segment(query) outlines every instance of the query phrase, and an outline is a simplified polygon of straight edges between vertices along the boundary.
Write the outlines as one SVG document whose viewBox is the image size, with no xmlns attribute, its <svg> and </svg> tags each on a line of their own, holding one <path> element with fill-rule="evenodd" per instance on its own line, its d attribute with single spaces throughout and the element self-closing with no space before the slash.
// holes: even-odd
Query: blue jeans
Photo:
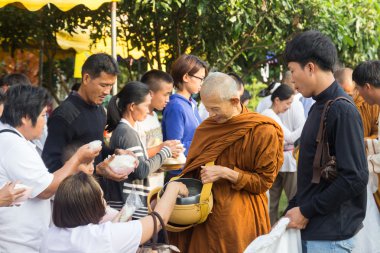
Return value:
<svg viewBox="0 0 380 253">
<path fill-rule="evenodd" d="M 355 238 L 350 238 L 350 239 L 338 241 L 306 241 L 302 240 L 302 252 L 305 253 L 351 253 L 355 245 Z"/>
</svg>

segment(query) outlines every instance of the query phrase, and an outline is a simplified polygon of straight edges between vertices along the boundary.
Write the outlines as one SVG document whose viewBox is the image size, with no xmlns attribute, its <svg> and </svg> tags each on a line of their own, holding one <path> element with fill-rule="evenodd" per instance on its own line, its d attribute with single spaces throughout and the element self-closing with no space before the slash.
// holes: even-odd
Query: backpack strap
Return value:
<svg viewBox="0 0 380 253">
<path fill-rule="evenodd" d="M 341 96 L 339 97 L 338 97 L 333 100 L 329 100 L 325 103 L 324 108 L 322 112 L 319 128 L 316 141 L 317 143 L 317 148 L 314 159 L 313 164 L 313 172 L 312 183 L 317 183 L 317 185 L 320 181 L 321 176 L 321 172 L 323 168 L 323 155 L 326 151 L 327 152 L 329 153 L 329 149 L 328 140 L 326 132 L 326 125 L 328 112 L 332 105 L 334 103 L 339 100 L 345 100 L 347 101 L 356 107 L 352 102 L 352 101 L 345 97 Z"/>
<path fill-rule="evenodd" d="M 22 137 L 19 133 L 11 129 L 2 129 L 4 130 L 0 130 L 0 133 L 4 133 L 7 132 L 15 134 L 19 136 L 20 137 Z"/>
</svg>

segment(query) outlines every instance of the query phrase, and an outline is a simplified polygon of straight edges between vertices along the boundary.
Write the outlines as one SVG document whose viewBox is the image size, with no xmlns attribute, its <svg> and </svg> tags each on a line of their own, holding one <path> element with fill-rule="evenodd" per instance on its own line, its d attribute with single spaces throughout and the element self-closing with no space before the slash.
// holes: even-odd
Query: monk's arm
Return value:
<svg viewBox="0 0 380 253">
<path fill-rule="evenodd" d="M 264 193 L 271 187 L 283 162 L 283 133 L 272 125 L 267 124 L 263 124 L 253 131 L 251 139 L 251 149 L 248 148 L 252 155 L 252 170 L 250 171 L 242 170 L 236 167 L 232 171 L 238 173 L 237 180 L 232 186 L 235 190 L 244 190 L 256 194 Z M 227 174 L 232 176 L 232 173 Z"/>
<path fill-rule="evenodd" d="M 236 171 L 228 168 L 226 167 L 224 167 L 224 171 L 225 171 L 223 174 L 224 179 L 228 180 L 233 183 L 237 183 L 239 176 L 239 172 Z"/>
</svg>

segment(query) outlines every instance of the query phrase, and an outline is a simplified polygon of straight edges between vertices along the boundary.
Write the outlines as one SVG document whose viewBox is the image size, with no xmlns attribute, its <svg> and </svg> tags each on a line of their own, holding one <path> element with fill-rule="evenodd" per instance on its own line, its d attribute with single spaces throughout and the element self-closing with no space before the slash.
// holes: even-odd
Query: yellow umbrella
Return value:
<svg viewBox="0 0 380 253">
<path fill-rule="evenodd" d="M 0 0 L 0 8 L 3 7 L 8 4 L 18 2 L 24 5 L 27 10 L 31 11 L 35 11 L 40 9 L 44 6 L 48 4 L 53 4 L 58 8 L 63 11 L 67 11 L 78 5 L 82 4 L 86 6 L 88 8 L 92 10 L 95 10 L 99 8 L 103 3 L 110 2 L 118 2 L 121 0 Z"/>
</svg>

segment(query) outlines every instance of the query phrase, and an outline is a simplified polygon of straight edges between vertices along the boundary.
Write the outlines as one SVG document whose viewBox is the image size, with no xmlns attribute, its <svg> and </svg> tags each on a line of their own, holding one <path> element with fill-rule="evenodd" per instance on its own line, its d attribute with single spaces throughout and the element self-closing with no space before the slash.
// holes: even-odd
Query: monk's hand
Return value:
<svg viewBox="0 0 380 253">
<path fill-rule="evenodd" d="M 229 170 L 229 168 L 223 166 L 217 165 L 214 165 L 210 166 L 201 166 L 202 169 L 200 174 L 201 178 L 203 184 L 210 183 L 214 182 L 222 178 L 225 174 L 224 172 L 226 169 Z"/>
<path fill-rule="evenodd" d="M 305 217 L 302 214 L 299 207 L 295 207 L 291 209 L 286 213 L 285 217 L 288 217 L 290 220 L 290 222 L 287 227 L 288 228 L 305 229 L 307 225 L 309 220 Z"/>
</svg>

